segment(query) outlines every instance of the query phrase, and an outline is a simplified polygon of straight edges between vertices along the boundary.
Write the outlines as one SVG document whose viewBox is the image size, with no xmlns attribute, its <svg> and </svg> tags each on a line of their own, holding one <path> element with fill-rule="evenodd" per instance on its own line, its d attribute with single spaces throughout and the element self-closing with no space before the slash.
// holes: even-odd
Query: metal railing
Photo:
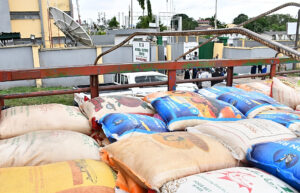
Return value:
<svg viewBox="0 0 300 193">
<path fill-rule="evenodd" d="M 226 80 L 228 86 L 232 86 L 233 79 L 242 78 L 266 76 L 274 77 L 276 74 L 276 65 L 281 64 L 299 62 L 290 58 L 266 58 L 264 59 L 250 59 L 228 60 L 224 59 L 218 60 L 205 60 L 160 62 L 141 63 L 119 64 L 92 65 L 86 66 L 67 67 L 61 68 L 44 68 L 24 70 L 4 70 L 0 71 L 0 82 L 41 79 L 80 76 L 90 76 L 91 83 L 94 76 L 109 74 L 129 72 L 151 71 L 156 70 L 168 70 L 168 81 L 148 83 L 133 84 L 110 86 L 100 86 L 99 88 L 98 82 L 94 84 L 90 84 L 90 88 L 83 88 L 63 90 L 41 91 L 39 92 L 23 93 L 0 95 L 0 114 L 2 108 L 5 104 L 5 100 L 20 98 L 44 96 L 54 95 L 69 94 L 84 92 L 91 92 L 91 97 L 93 98 L 99 96 L 99 91 L 121 89 L 127 88 L 149 86 L 168 85 L 168 90 L 176 90 L 176 83 L 195 82 L 218 80 Z M 227 67 L 227 77 L 218 77 L 202 79 L 176 80 L 176 71 L 178 70 L 194 68 L 206 68 L 209 67 Z M 233 76 L 234 67 L 241 66 L 252 66 L 254 65 L 271 65 L 270 73 L 250 75 Z M 300 73 L 300 70 L 296 71 L 279 72 L 278 74 Z"/>
</svg>

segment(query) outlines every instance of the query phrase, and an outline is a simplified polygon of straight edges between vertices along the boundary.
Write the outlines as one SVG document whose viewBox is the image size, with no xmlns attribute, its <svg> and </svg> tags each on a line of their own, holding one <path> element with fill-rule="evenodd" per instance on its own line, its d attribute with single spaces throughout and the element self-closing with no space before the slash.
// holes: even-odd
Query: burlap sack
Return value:
<svg viewBox="0 0 300 193">
<path fill-rule="evenodd" d="M 3 193 L 114 193 L 115 181 L 115 173 L 103 162 L 92 160 L 76 160 L 74 161 L 62 162 L 40 166 L 23 167 L 5 168 L 0 168 L 0 192 Z"/>
<path fill-rule="evenodd" d="M 29 133 L 16 137 L 4 140 L 0 140 L 0 167 L 30 166 L 42 165 L 45 164 L 62 161 L 67 161 L 77 159 L 89 159 L 100 160 L 99 151 L 99 147 L 97 143 L 90 137 L 86 135 L 80 133 L 69 131 L 58 130 L 56 131 L 38 131 Z"/>
<path fill-rule="evenodd" d="M 102 119 L 101 118 L 107 114 L 112 113 L 126 113 L 139 114 L 152 116 L 156 113 L 155 112 L 151 106 L 151 105 L 145 102 L 140 99 L 135 97 L 123 96 L 108 96 L 106 97 L 97 97 L 93 99 L 89 100 L 85 102 L 81 105 L 80 106 L 81 111 L 85 114 L 87 118 L 91 121 L 94 116 L 96 120 Z"/>
<path fill-rule="evenodd" d="M 91 130 L 89 123 L 85 116 L 81 113 L 78 107 L 69 106 L 58 104 L 42 104 L 44 105 L 23 106 L 13 107 L 2 111 L 1 115 L 0 124 L 0 139 L 4 139 L 21 135 L 29 132 L 41 130 L 67 130 L 76 131 L 81 133 L 90 134 Z"/>
<path fill-rule="evenodd" d="M 234 167 L 236 168 L 231 168 L 208 172 L 194 175 L 190 176 L 166 183 L 161 189 L 161 193 L 223 193 L 242 193 L 246 192 L 250 193 L 281 193 L 285 192 L 296 193 L 297 191 L 286 183 L 275 177 L 267 173 L 257 169 L 253 168 L 239 167 Z"/>
<path fill-rule="evenodd" d="M 300 92 L 296 92 L 298 91 L 294 88 L 287 85 L 283 83 L 278 79 L 277 78 L 273 78 L 272 89 L 272 97 L 279 102 L 292 108 L 292 109 L 296 109 L 297 105 L 300 105 Z"/>
<path fill-rule="evenodd" d="M 180 178 L 186 176 L 203 172 L 236 166 L 237 162 L 232 156 L 229 150 L 227 149 L 220 143 L 214 139 L 203 135 L 187 133 L 188 132 L 174 132 L 170 133 L 164 133 L 148 135 L 142 135 L 138 137 L 124 139 L 107 146 L 101 150 L 102 159 L 107 162 L 125 176 L 132 179 L 138 184 L 143 187 L 158 190 L 162 185 L 168 181 Z"/>
<path fill-rule="evenodd" d="M 269 120 L 259 119 L 247 119 L 243 120 L 230 122 L 207 122 L 195 127 L 187 127 L 188 132 L 192 133 L 205 134 L 214 137 L 230 149 L 231 149 L 234 157 L 239 160 L 246 161 L 246 157 L 247 149 L 253 145 L 259 143 L 279 140 L 286 139 L 294 138 L 297 136 L 287 128 L 279 124 Z"/>
</svg>

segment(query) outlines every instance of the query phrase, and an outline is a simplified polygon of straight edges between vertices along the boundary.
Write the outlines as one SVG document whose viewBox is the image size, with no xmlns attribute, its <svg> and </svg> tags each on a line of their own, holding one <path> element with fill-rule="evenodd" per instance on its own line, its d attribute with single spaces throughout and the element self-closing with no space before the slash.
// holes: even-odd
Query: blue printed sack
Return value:
<svg viewBox="0 0 300 193">
<path fill-rule="evenodd" d="M 247 156 L 247 160 L 256 167 L 261 169 L 276 176 L 295 188 L 300 192 L 300 158 L 300 138 L 296 138 L 290 140 L 273 142 L 257 144 L 248 149 Z"/>
<path fill-rule="evenodd" d="M 270 111 L 265 111 L 260 113 L 255 116 L 255 118 L 272 120 L 272 121 L 276 122 L 285 126 L 291 130 L 298 136 L 300 136 L 300 113 L 298 113 L 294 111 L 273 110 L 268 110 Z"/>
<path fill-rule="evenodd" d="M 216 98 L 230 104 L 234 106 L 248 118 L 252 118 L 259 113 L 263 111 L 272 109 L 276 109 L 276 108 L 272 106 L 272 105 L 265 101 L 264 100 L 256 99 L 253 97 L 239 93 L 225 93 Z"/>
<path fill-rule="evenodd" d="M 203 96 L 212 98 L 216 98 L 223 94 L 230 92 L 237 93 L 247 93 L 241 89 L 235 87 L 215 86 L 213 87 L 205 88 L 195 91 L 199 94 L 203 95 Z"/>
<path fill-rule="evenodd" d="M 108 114 L 98 121 L 98 125 L 102 125 L 102 129 L 104 133 L 109 140 L 113 142 L 118 139 L 124 135 L 126 135 L 138 132 L 139 133 L 145 133 L 149 134 L 161 132 L 168 132 L 166 124 L 162 121 L 156 118 L 144 115 L 131 114 L 111 113 L 113 114 Z"/>
<path fill-rule="evenodd" d="M 186 127 L 191 127 L 200 124 L 204 121 L 212 120 L 215 121 L 229 121 L 238 120 L 246 117 L 234 107 L 227 103 L 210 98 L 207 98 L 201 95 L 192 96 L 186 97 L 188 96 L 184 95 L 172 95 L 158 98 L 151 103 L 158 113 L 164 120 L 168 125 L 168 129 L 172 131 L 177 130 L 185 130 Z"/>
</svg>

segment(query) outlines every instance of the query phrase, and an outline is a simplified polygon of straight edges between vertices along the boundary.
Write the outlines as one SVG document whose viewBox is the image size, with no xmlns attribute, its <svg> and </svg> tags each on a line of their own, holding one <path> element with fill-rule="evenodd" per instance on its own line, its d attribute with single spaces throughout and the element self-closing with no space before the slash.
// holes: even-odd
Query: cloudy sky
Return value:
<svg viewBox="0 0 300 193">
<path fill-rule="evenodd" d="M 227 23 L 231 23 L 235 17 L 241 13 L 243 13 L 251 17 L 253 17 L 261 13 L 271 9 L 284 3 L 290 2 L 293 0 L 218 0 L 218 19 L 223 22 Z M 86 21 L 96 20 L 98 16 L 98 12 L 106 12 L 106 18 L 109 19 L 115 16 L 118 18 L 118 12 L 122 17 L 122 11 L 124 15 L 128 15 L 129 7 L 131 0 L 78 0 L 79 2 L 80 9 L 82 20 L 88 20 Z M 184 13 L 191 17 L 195 19 L 209 17 L 213 16 L 215 12 L 215 0 L 173 0 L 173 6 L 176 13 Z M 167 0 L 151 0 L 153 13 L 157 15 L 161 12 L 167 12 Z M 299 8 L 293 7 L 289 7 L 281 10 L 275 13 L 288 13 L 295 17 L 296 17 Z M 143 13 L 138 4 L 137 0 L 133 0 L 134 16 Z M 73 0 L 74 9 L 75 13 L 75 18 L 77 18 L 76 7 L 76 0 Z M 168 0 L 169 4 L 171 0 Z M 170 11 L 170 5 L 168 9 Z"/>
</svg>

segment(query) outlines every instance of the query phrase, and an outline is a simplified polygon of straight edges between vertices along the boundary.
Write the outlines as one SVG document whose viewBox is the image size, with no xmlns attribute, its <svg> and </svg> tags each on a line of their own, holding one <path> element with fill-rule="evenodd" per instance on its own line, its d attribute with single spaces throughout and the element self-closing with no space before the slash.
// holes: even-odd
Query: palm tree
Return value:
<svg viewBox="0 0 300 193">
<path fill-rule="evenodd" d="M 149 18 L 152 18 L 152 11 L 151 4 L 150 0 L 147 0 L 146 5 L 147 3 L 147 14 Z M 143 15 L 144 17 L 145 4 L 145 0 L 137 0 L 139 4 L 143 11 Z"/>
</svg>

